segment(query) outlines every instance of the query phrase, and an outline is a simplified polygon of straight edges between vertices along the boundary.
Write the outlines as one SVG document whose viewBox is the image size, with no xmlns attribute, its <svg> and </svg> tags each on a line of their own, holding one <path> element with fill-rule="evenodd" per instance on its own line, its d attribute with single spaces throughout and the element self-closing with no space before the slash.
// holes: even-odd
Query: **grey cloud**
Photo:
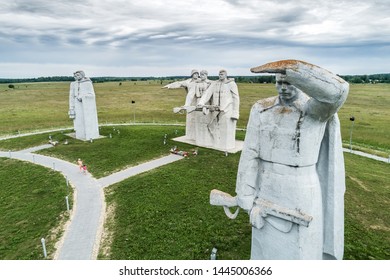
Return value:
<svg viewBox="0 0 390 280">
<path fill-rule="evenodd" d="M 86 5 L 86 2 L 76 1 L 72 0 L 62 1 L 58 1 L 36 0 L 32 1 L 26 0 L 13 0 L 11 5 L 8 6 L 10 12 L 17 13 L 25 13 L 32 14 L 36 16 L 38 15 L 53 16 L 59 15 L 63 16 L 67 14 L 71 14 L 78 10 L 77 9 L 83 5 Z"/>
<path fill-rule="evenodd" d="M 39 42 L 45 44 L 55 45 L 60 43 L 61 40 L 59 36 L 53 35 L 42 35 L 40 36 L 39 37 Z"/>
<path fill-rule="evenodd" d="M 238 0 L 223 0 L 223 1 L 235 6 L 242 4 L 240 2 L 242 1 Z"/>
<path fill-rule="evenodd" d="M 70 38 L 69 39 L 68 37 L 67 42 L 71 44 L 80 46 L 81 48 L 85 43 L 85 42 L 82 38 L 72 37 Z"/>
<path fill-rule="evenodd" d="M 164 1 L 155 1 L 148 5 L 147 1 L 62 1 L 8 1 L 0 0 L 4 4 L 0 13 L 0 48 L 7 57 L 7 61 L 38 61 L 37 53 L 43 53 L 47 55 L 39 57 L 40 61 L 66 61 L 70 63 L 82 62 L 101 66 L 152 65 L 181 65 L 185 62 L 189 65 L 206 64 L 211 60 L 220 66 L 224 63 L 240 67 L 254 56 L 260 61 L 263 57 L 275 58 L 296 55 L 303 58 L 324 57 L 331 55 L 335 57 L 358 55 L 362 57 L 379 53 L 386 57 L 390 39 L 388 1 L 365 2 L 356 0 L 353 6 L 348 7 L 348 1 L 322 0 L 315 2 L 303 0 L 295 1 L 218 0 L 207 6 L 208 10 L 201 8 L 205 3 L 189 0 L 185 2 Z M 192 5 L 197 5 L 195 10 L 182 10 Z M 10 17 L 9 12 L 15 13 L 15 17 Z M 363 54 L 365 49 L 372 53 Z M 0 61 L 6 61 L 3 56 Z"/>
</svg>

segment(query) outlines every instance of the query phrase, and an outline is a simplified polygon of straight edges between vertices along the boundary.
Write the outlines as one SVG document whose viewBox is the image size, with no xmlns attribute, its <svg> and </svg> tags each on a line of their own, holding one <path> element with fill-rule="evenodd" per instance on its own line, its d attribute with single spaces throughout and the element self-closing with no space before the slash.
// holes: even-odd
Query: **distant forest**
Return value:
<svg viewBox="0 0 390 280">
<path fill-rule="evenodd" d="M 182 80 L 188 78 L 187 76 L 170 76 L 168 77 L 91 77 L 91 80 L 95 83 L 110 82 L 114 81 L 118 82 L 133 81 L 148 81 L 153 80 L 160 81 L 161 84 L 167 81 L 171 81 Z M 390 83 L 390 73 L 385 74 L 357 75 L 340 75 L 343 79 L 350 83 L 355 83 L 359 84 L 364 83 Z M 70 81 L 74 81 L 74 78 L 71 76 L 54 76 L 52 77 L 26 78 L 22 79 L 8 79 L 0 78 L 0 83 L 6 84 L 39 82 L 53 82 Z M 228 76 L 234 78 L 235 78 L 236 82 L 243 83 L 275 83 L 275 75 L 270 75 L 268 76 Z M 209 76 L 209 79 L 214 80 L 219 78 L 216 76 Z"/>
</svg>

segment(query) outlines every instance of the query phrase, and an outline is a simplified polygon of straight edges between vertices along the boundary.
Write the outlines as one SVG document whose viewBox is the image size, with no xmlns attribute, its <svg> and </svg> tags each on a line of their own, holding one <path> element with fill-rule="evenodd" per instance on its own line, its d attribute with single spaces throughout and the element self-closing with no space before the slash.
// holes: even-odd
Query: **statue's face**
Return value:
<svg viewBox="0 0 390 280">
<path fill-rule="evenodd" d="M 298 92 L 297 88 L 285 80 L 285 76 L 281 75 L 276 75 L 276 88 L 281 99 L 286 100 L 286 101 L 291 100 L 296 96 Z"/>
<path fill-rule="evenodd" d="M 207 79 L 207 75 L 205 73 L 201 73 L 200 76 L 201 80 L 203 81 Z"/>
<path fill-rule="evenodd" d="M 227 78 L 227 73 L 223 71 L 219 73 L 219 80 L 223 80 Z"/>
<path fill-rule="evenodd" d="M 74 76 L 75 80 L 79 81 L 80 80 L 83 78 L 82 74 L 80 72 L 76 72 L 75 74 L 74 72 Z"/>
<path fill-rule="evenodd" d="M 199 76 L 200 75 L 196 72 L 192 74 L 192 78 L 197 79 Z"/>
</svg>

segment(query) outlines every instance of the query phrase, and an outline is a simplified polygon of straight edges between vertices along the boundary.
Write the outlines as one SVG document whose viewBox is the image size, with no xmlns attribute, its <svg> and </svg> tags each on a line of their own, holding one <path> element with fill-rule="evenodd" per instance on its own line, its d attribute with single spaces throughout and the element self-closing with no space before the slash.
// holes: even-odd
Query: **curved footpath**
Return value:
<svg viewBox="0 0 390 280">
<path fill-rule="evenodd" d="M 30 162 L 57 170 L 63 174 L 75 188 L 75 197 L 70 224 L 65 233 L 62 242 L 55 255 L 55 259 L 68 260 L 92 260 L 97 258 L 99 242 L 103 226 L 103 220 L 105 208 L 103 188 L 123 180 L 129 177 L 184 158 L 177 155 L 169 155 L 113 174 L 107 177 L 97 180 L 88 173 L 82 174 L 77 165 L 56 158 L 35 154 L 35 151 L 52 147 L 51 145 L 44 145 L 32 148 L 15 152 L 0 152 L 0 157 L 9 157 Z"/>
</svg>

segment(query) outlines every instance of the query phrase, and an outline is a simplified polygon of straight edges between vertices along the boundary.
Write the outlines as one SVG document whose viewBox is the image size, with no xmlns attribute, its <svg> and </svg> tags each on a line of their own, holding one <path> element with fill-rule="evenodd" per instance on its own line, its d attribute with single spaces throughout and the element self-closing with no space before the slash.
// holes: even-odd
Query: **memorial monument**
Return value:
<svg viewBox="0 0 390 280">
<path fill-rule="evenodd" d="M 196 93 L 196 84 L 199 80 L 199 71 L 195 69 L 191 71 L 191 78 L 184 81 L 179 81 L 171 83 L 162 88 L 174 89 L 179 88 L 184 88 L 187 93 L 184 106 L 180 107 L 180 109 L 187 110 L 184 108 L 191 106 L 196 106 L 197 102 Z M 191 141 L 195 141 L 196 137 L 195 132 L 196 134 L 195 123 L 195 114 L 192 114 L 192 112 L 187 111 L 186 122 L 186 139 Z"/>
<path fill-rule="evenodd" d="M 248 212 L 252 229 L 251 259 L 342 259 L 344 243 L 344 199 L 345 185 L 344 164 L 339 123 L 337 112 L 345 102 L 349 89 L 349 84 L 339 77 L 320 67 L 299 60 L 285 60 L 265 64 L 250 70 L 255 73 L 276 73 L 276 88 L 279 95 L 258 101 L 251 109 L 244 145 L 238 168 L 235 198 L 214 189 L 210 195 L 210 204 L 215 205 L 222 205 L 230 218 L 236 218 L 238 211 L 232 215 L 227 207 L 238 206 Z"/>
<path fill-rule="evenodd" d="M 205 113 L 203 113 L 203 108 L 201 109 L 197 109 L 192 113 L 195 114 L 195 128 L 196 132 L 195 133 L 196 137 L 195 142 L 196 145 L 205 147 L 212 146 L 213 140 L 212 135 L 209 130 L 208 125 L 211 120 L 211 114 L 208 113 L 205 108 Z M 200 72 L 200 80 L 196 84 L 195 90 L 196 102 L 196 106 L 199 102 L 199 101 L 209 87 L 213 81 L 208 79 L 208 73 L 205 69 Z M 206 105 L 210 105 L 210 102 L 207 102 Z"/>
<path fill-rule="evenodd" d="M 219 79 L 212 82 L 198 102 L 198 108 L 203 108 L 204 113 L 208 113 L 208 109 L 206 105 L 209 104 L 211 109 L 207 128 L 212 138 L 211 146 L 216 149 L 226 151 L 230 150 L 235 148 L 235 140 L 236 124 L 239 117 L 239 94 L 237 85 L 233 78 L 228 78 L 226 70 L 219 70 Z"/>
<path fill-rule="evenodd" d="M 95 94 L 92 82 L 89 78 L 85 77 L 84 71 L 76 71 L 74 74 L 75 81 L 71 83 L 70 87 L 69 102 L 69 118 L 73 119 L 75 134 L 75 138 L 81 140 L 88 140 L 95 139 L 99 138 L 99 132 L 97 112 L 96 105 Z"/>
</svg>

